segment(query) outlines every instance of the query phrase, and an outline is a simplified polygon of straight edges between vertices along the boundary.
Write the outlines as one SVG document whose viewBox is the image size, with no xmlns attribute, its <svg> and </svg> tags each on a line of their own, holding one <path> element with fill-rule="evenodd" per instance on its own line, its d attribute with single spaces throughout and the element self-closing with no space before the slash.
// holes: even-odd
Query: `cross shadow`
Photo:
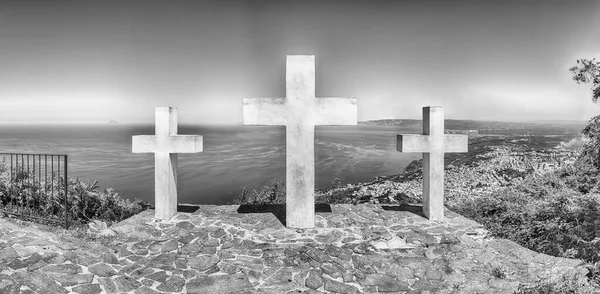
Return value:
<svg viewBox="0 0 600 294">
<path fill-rule="evenodd" d="M 286 225 L 286 204 L 260 204 L 256 205 L 250 204 L 241 204 L 237 210 L 238 213 L 271 213 L 280 221 L 282 225 Z M 329 204 L 321 203 L 317 203 L 315 206 L 315 212 L 332 212 L 331 208 Z"/>
<path fill-rule="evenodd" d="M 395 206 L 387 205 L 382 205 L 382 209 L 388 211 L 404 211 L 412 213 L 422 217 L 426 217 L 423 213 L 423 206 L 421 205 L 405 204 L 401 204 L 399 205 L 393 205 Z"/>
<path fill-rule="evenodd" d="M 177 205 L 177 212 L 189 213 L 193 213 L 197 211 L 199 208 L 199 206 L 193 205 L 187 205 L 183 204 L 185 205 Z"/>
</svg>

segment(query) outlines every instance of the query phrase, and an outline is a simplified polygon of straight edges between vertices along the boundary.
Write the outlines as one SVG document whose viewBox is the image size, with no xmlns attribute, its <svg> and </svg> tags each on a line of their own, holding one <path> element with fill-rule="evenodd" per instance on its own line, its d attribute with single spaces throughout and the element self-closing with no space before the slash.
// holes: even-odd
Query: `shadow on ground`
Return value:
<svg viewBox="0 0 600 294">
<path fill-rule="evenodd" d="M 403 204 L 399 204 L 401 205 L 393 205 L 395 206 L 387 205 L 382 205 L 382 209 L 388 211 L 406 211 L 422 217 L 426 217 L 423 213 L 423 206 L 421 205 Z"/>
<path fill-rule="evenodd" d="M 185 205 L 177 205 L 177 212 L 189 213 L 193 213 L 197 211 L 199 208 L 199 206 L 195 205 L 187 205 L 183 204 Z"/>
<path fill-rule="evenodd" d="M 238 213 L 272 213 L 285 227 L 286 223 L 286 204 L 258 204 L 260 205 L 241 204 L 237 210 Z M 315 206 L 315 212 L 322 212 L 331 213 L 332 211 L 330 204 L 321 203 L 317 203 Z"/>
</svg>

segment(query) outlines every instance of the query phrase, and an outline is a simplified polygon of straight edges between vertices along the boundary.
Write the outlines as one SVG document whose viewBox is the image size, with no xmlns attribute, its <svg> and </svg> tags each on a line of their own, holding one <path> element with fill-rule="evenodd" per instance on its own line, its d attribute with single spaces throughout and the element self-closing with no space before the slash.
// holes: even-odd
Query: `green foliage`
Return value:
<svg viewBox="0 0 600 294">
<path fill-rule="evenodd" d="M 592 100 L 595 104 L 600 96 L 600 62 L 595 61 L 595 59 L 589 60 L 585 59 L 577 60 L 577 65 L 569 69 L 573 74 L 573 79 L 578 83 L 592 83 Z M 590 141 L 585 146 L 581 157 L 589 157 L 596 167 L 600 169 L 600 116 L 596 116 L 591 119 L 589 123 L 582 132 Z"/>
<path fill-rule="evenodd" d="M 594 283 L 589 281 L 584 277 L 574 274 L 570 274 L 553 281 L 544 281 L 531 285 L 520 285 L 515 294 L 583 294 L 598 293 L 599 290 Z"/>
<path fill-rule="evenodd" d="M 580 156 L 573 165 L 569 165 L 562 169 L 555 172 L 568 187 L 583 194 L 596 193 L 600 192 L 600 172 L 589 156 Z"/>
<path fill-rule="evenodd" d="M 286 191 L 285 182 L 280 180 L 275 180 L 265 184 L 259 189 L 250 191 L 244 188 L 238 198 L 233 201 L 234 204 L 248 204 L 252 205 L 275 204 L 284 204 L 286 201 Z M 332 182 L 330 189 L 319 190 L 315 191 L 315 201 L 322 203 L 352 203 L 355 198 L 354 192 L 359 190 L 360 187 L 352 186 L 348 187 L 344 187 L 339 179 L 335 178 Z"/>
<path fill-rule="evenodd" d="M 502 269 L 501 267 L 496 266 L 491 269 L 491 274 L 494 278 L 495 277 L 499 279 L 503 279 L 506 278 L 506 274 L 505 273 Z"/>
<path fill-rule="evenodd" d="M 357 197 L 355 196 L 355 192 L 361 188 L 357 186 L 353 186 L 351 187 L 342 187 L 335 189 L 329 191 L 324 193 L 316 194 L 316 201 L 324 203 L 328 203 L 332 204 L 339 203 L 352 203 L 356 204 Z"/>
<path fill-rule="evenodd" d="M 9 212 L 18 212 L 18 216 L 25 219 L 36 220 L 27 216 L 36 216 L 38 221 L 61 223 L 67 209 L 70 224 L 85 224 L 93 220 L 101 220 L 110 223 L 121 221 L 148 208 L 149 204 L 140 200 L 132 201 L 122 198 L 112 189 L 99 190 L 97 181 L 92 182 L 69 177 L 67 189 L 68 200 L 66 207 L 64 202 L 65 186 L 65 177 L 56 177 L 35 181 L 35 170 L 18 172 L 11 177 L 7 168 L 4 164 L 0 164 L 0 209 Z"/>
<path fill-rule="evenodd" d="M 600 116 L 594 116 L 590 121 L 588 125 L 582 130 L 582 134 L 589 140 L 585 145 L 581 154 L 581 158 L 588 160 L 594 164 L 598 168 L 600 168 Z"/>
<path fill-rule="evenodd" d="M 259 190 L 255 190 L 249 191 L 244 188 L 240 195 L 234 202 L 236 204 L 249 204 L 253 205 L 272 204 L 281 204 L 285 203 L 285 182 L 280 180 L 276 180 L 262 186 Z"/>
<path fill-rule="evenodd" d="M 591 60 L 583 59 L 577 60 L 577 65 L 569 69 L 573 74 L 573 80 L 578 83 L 592 83 L 592 101 L 596 103 L 599 97 L 600 99 L 600 62 L 595 61 L 595 58 Z"/>
<path fill-rule="evenodd" d="M 111 187 L 100 192 L 97 181 L 90 182 L 89 180 L 84 181 L 77 178 L 68 178 L 68 193 L 70 200 L 69 212 L 72 217 L 85 223 L 98 219 L 110 223 L 120 221 L 138 213 L 148 208 L 149 204 L 139 200 L 131 201 L 121 197 Z"/>
<path fill-rule="evenodd" d="M 485 225 L 492 233 L 500 237 L 512 240 L 530 249 L 551 255 L 583 259 L 591 263 L 600 261 L 600 196 L 596 194 L 584 194 L 583 191 L 591 191 L 597 189 L 596 183 L 580 175 L 585 174 L 597 180 L 598 174 L 592 174 L 591 170 L 585 170 L 578 165 L 539 176 L 528 177 L 520 185 L 500 189 L 492 193 L 473 198 L 468 198 L 456 203 L 452 203 L 450 208 Z"/>
</svg>

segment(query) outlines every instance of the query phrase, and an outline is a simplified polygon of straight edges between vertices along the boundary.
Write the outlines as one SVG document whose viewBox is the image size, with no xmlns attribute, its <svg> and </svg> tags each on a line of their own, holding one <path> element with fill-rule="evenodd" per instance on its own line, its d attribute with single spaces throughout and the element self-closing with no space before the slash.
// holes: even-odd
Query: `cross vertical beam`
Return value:
<svg viewBox="0 0 600 294">
<path fill-rule="evenodd" d="M 423 154 L 423 212 L 426 217 L 431 220 L 444 220 L 444 154 L 451 152 L 468 152 L 468 136 L 464 135 L 444 135 L 444 115 L 442 106 L 433 106 L 431 107 L 423 107 L 423 135 L 397 135 L 397 150 L 401 152 L 419 152 Z"/>
</svg>

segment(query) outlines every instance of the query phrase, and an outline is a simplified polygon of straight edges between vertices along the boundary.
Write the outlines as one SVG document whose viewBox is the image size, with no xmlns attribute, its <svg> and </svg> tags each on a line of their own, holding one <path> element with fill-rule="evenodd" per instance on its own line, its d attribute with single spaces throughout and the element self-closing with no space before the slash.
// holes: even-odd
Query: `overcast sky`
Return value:
<svg viewBox="0 0 600 294">
<path fill-rule="evenodd" d="M 153 122 L 155 105 L 179 107 L 179 121 L 185 123 L 239 123 L 242 119 L 242 98 L 281 97 L 285 94 L 285 54 L 316 54 L 317 70 L 317 97 L 357 97 L 359 102 L 359 120 L 387 118 L 420 118 L 422 106 L 444 105 L 447 118 L 488 120 L 587 119 L 600 113 L 600 106 L 592 103 L 590 85 L 576 85 L 568 71 L 577 58 L 600 58 L 600 1 L 271 1 L 177 1 L 121 1 L 1 0 L 0 5 L 0 121 L 85 120 L 132 122 Z"/>
</svg>

